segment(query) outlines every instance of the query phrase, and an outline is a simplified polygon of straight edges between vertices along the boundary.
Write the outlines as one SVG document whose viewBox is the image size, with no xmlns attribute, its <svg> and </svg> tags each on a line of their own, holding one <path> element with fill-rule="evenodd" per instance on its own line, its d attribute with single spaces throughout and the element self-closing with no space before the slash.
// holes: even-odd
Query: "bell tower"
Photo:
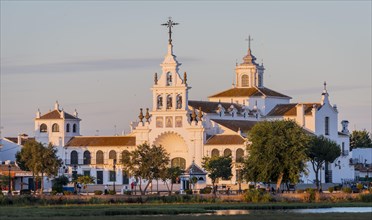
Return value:
<svg viewBox="0 0 372 220">
<path fill-rule="evenodd" d="M 260 65 L 255 62 L 256 58 L 252 53 L 251 50 L 251 41 L 254 41 L 253 40 L 250 35 L 247 40 L 248 42 L 248 50 L 247 55 L 243 57 L 243 63 L 240 64 L 236 66 L 235 70 L 236 74 L 236 87 L 240 88 L 259 87 L 264 87 L 263 84 L 263 77 L 264 69 L 263 65 L 264 64 Z"/>
</svg>

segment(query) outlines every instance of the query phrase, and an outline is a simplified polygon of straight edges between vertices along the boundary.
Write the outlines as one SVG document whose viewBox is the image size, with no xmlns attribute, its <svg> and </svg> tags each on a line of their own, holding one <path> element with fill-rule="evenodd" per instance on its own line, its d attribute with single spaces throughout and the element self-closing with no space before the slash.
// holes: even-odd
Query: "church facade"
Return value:
<svg viewBox="0 0 372 220">
<path fill-rule="evenodd" d="M 191 88 L 188 84 L 186 72 L 180 73 L 180 65 L 173 51 L 173 45 L 171 37 L 171 29 L 173 22 L 168 20 L 169 36 L 167 52 L 161 65 L 161 74 L 155 73 L 151 89 L 153 98 L 151 108 L 140 109 L 138 117 L 130 124 L 131 132 L 125 136 L 80 136 L 80 120 L 77 113 L 69 114 L 60 109 L 56 102 L 54 110 L 42 115 L 39 110 L 35 119 L 35 139 L 41 142 L 54 144 L 58 149 L 58 153 L 65 163 L 59 172 L 67 174 L 75 173 L 94 176 L 97 184 L 106 184 L 129 185 L 135 180 L 122 172 L 122 168 L 119 162 L 122 156 L 135 149 L 137 145 L 145 143 L 162 145 L 170 155 L 171 165 L 187 169 L 192 165 L 200 169 L 202 158 L 206 156 L 223 155 L 231 155 L 233 160 L 233 177 L 228 180 L 220 180 L 218 184 L 236 184 L 239 180 L 243 157 L 248 155 L 246 146 L 250 144 L 246 135 L 254 125 L 264 120 L 279 120 L 290 119 L 294 120 L 308 132 L 317 135 L 323 135 L 337 142 L 341 148 L 342 154 L 333 164 L 327 164 L 322 172 L 322 181 L 338 183 L 346 179 L 352 179 L 354 175 L 353 166 L 350 162 L 349 145 L 349 133 L 346 120 L 342 121 L 342 130 L 338 132 L 338 111 L 336 106 L 330 104 L 329 95 L 325 84 L 319 102 L 309 103 L 290 103 L 291 97 L 270 89 L 264 85 L 264 65 L 257 63 L 250 46 L 242 62 L 235 67 L 235 83 L 233 87 L 208 97 L 208 101 L 197 101 L 189 99 L 188 93 Z M 309 174 L 300 178 L 305 183 L 311 183 L 315 179 L 314 174 L 309 163 Z M 200 184 L 210 183 L 208 179 L 199 178 Z M 185 183 L 180 188 L 187 187 Z"/>
</svg>

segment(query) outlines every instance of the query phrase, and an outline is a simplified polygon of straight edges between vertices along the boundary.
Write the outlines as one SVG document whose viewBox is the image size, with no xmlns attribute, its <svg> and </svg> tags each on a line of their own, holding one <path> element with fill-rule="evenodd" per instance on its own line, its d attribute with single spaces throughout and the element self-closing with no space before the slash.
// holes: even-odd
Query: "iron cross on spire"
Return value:
<svg viewBox="0 0 372 220">
<path fill-rule="evenodd" d="M 175 23 L 172 21 L 172 17 L 169 17 L 169 20 L 167 21 L 168 22 L 160 25 L 167 26 L 169 28 L 169 32 L 168 30 L 169 36 L 169 44 L 171 44 L 172 40 L 171 36 L 172 34 L 172 27 L 175 25 L 179 25 L 179 23 Z"/>
<path fill-rule="evenodd" d="M 244 40 L 248 41 L 248 49 L 251 49 L 251 41 L 253 41 L 253 37 L 252 39 L 250 35 L 249 36 L 247 39 Z"/>
</svg>

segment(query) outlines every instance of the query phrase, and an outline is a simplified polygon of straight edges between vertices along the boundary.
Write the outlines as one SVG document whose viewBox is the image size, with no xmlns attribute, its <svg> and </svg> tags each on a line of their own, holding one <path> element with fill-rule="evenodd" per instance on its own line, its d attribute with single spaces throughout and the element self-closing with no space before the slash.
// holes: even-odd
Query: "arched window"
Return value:
<svg viewBox="0 0 372 220">
<path fill-rule="evenodd" d="M 182 169 L 185 169 L 186 167 L 186 161 L 185 159 L 180 157 L 176 157 L 177 158 L 173 158 L 171 161 L 171 167 L 178 167 Z"/>
<path fill-rule="evenodd" d="M 129 160 L 130 158 L 130 154 L 128 150 L 123 150 L 121 154 L 121 163 L 122 163 Z"/>
<path fill-rule="evenodd" d="M 96 164 L 104 164 L 104 155 L 102 151 L 100 150 L 96 152 Z"/>
<path fill-rule="evenodd" d="M 91 154 L 88 150 L 84 152 L 83 155 L 83 163 L 84 165 L 88 165 L 91 164 Z"/>
<path fill-rule="evenodd" d="M 181 109 L 182 107 L 182 97 L 179 93 L 179 95 L 177 95 L 176 100 L 177 104 L 176 102 L 176 109 Z"/>
<path fill-rule="evenodd" d="M 167 109 L 171 109 L 172 107 L 172 95 L 168 95 L 167 98 Z"/>
<path fill-rule="evenodd" d="M 241 77 L 242 87 L 249 87 L 249 76 L 248 75 L 244 75 Z"/>
<path fill-rule="evenodd" d="M 52 132 L 59 132 L 59 125 L 55 123 L 55 124 L 52 125 Z"/>
<path fill-rule="evenodd" d="M 68 122 L 66 125 L 66 132 L 70 132 L 70 124 Z"/>
<path fill-rule="evenodd" d="M 157 109 L 162 109 L 163 105 L 163 99 L 162 95 L 158 95 L 157 98 Z"/>
<path fill-rule="evenodd" d="M 72 164 L 76 165 L 77 163 L 78 165 L 78 155 L 77 151 L 73 150 L 70 155 L 71 163 Z"/>
<path fill-rule="evenodd" d="M 73 127 L 72 132 L 75 133 L 77 132 L 77 125 L 75 124 L 73 124 Z"/>
<path fill-rule="evenodd" d="M 220 156 L 220 153 L 218 149 L 213 149 L 211 153 L 212 158 L 213 157 L 217 157 Z"/>
<path fill-rule="evenodd" d="M 172 85 L 172 75 L 169 71 L 167 74 L 167 78 L 166 85 L 168 86 Z"/>
<path fill-rule="evenodd" d="M 240 148 L 236 150 L 236 162 L 238 163 L 242 163 L 244 159 L 244 150 Z"/>
<path fill-rule="evenodd" d="M 109 152 L 109 159 L 115 160 L 115 162 L 117 158 L 117 154 L 116 151 L 112 150 Z"/>
<path fill-rule="evenodd" d="M 40 125 L 40 132 L 44 132 L 43 133 L 47 132 L 47 125 L 43 123 L 43 124 Z"/>
<path fill-rule="evenodd" d="M 231 156 L 232 155 L 232 151 L 231 150 L 227 148 L 227 149 L 224 150 L 224 156 Z"/>
</svg>

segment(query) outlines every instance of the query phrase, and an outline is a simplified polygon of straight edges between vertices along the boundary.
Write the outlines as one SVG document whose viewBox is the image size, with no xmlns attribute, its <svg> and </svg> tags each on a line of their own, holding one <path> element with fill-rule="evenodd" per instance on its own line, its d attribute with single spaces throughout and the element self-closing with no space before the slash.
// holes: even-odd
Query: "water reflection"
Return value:
<svg viewBox="0 0 372 220">
<path fill-rule="evenodd" d="M 217 210 L 210 214 L 215 215 L 240 215 L 249 214 L 252 212 L 249 210 Z"/>
<path fill-rule="evenodd" d="M 297 209 L 291 210 L 291 212 L 300 213 L 372 213 L 372 207 L 335 207 L 333 208 L 327 208 L 309 209 Z"/>
</svg>

